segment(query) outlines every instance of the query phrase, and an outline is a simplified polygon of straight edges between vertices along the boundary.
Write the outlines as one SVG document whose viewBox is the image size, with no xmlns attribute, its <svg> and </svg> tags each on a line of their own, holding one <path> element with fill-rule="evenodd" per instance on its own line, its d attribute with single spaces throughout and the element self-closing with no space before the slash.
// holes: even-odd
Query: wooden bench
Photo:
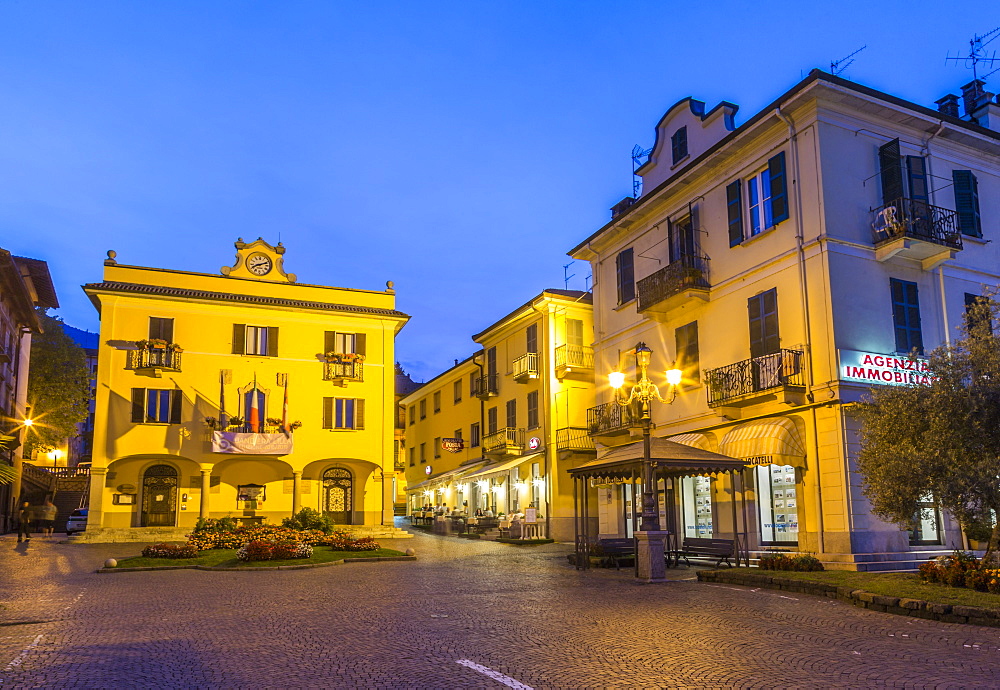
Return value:
<svg viewBox="0 0 1000 690">
<path fill-rule="evenodd" d="M 681 548 L 678 552 L 678 558 L 683 557 L 687 565 L 691 565 L 687 557 L 717 559 L 716 568 L 724 561 L 729 567 L 733 567 L 729 559 L 736 556 L 735 541 L 731 539 L 699 538 L 684 537 Z"/>
<path fill-rule="evenodd" d="M 635 541 L 631 538 L 615 538 L 613 539 L 602 539 L 598 540 L 597 545 L 599 548 L 599 555 L 603 558 L 605 563 L 613 563 L 618 570 L 620 570 L 620 565 L 619 560 L 625 558 L 629 558 L 634 561 L 636 553 Z"/>
</svg>

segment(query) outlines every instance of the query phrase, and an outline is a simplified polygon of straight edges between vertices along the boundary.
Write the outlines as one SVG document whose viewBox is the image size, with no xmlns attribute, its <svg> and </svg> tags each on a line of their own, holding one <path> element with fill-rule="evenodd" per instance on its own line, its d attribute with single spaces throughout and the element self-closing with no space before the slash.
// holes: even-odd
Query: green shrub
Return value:
<svg viewBox="0 0 1000 690">
<path fill-rule="evenodd" d="M 306 506 L 293 516 L 282 520 L 282 526 L 298 530 L 312 530 L 319 531 L 327 535 L 333 533 L 336 528 L 336 526 L 332 518 Z"/>
<path fill-rule="evenodd" d="M 239 526 L 236 520 L 231 517 L 227 516 L 222 518 L 198 518 L 194 531 L 196 533 L 208 533 L 212 534 L 232 532 L 236 530 Z"/>
<path fill-rule="evenodd" d="M 768 570 L 791 571 L 806 572 L 821 571 L 825 568 L 820 561 L 812 555 L 802 554 L 791 556 L 781 553 L 772 553 L 761 556 L 759 563 L 759 568 Z"/>
</svg>

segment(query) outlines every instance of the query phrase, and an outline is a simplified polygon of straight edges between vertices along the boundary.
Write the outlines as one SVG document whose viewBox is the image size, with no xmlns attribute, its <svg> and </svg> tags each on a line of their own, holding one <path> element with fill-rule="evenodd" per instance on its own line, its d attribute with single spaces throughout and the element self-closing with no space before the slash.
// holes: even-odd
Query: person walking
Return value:
<svg viewBox="0 0 1000 690">
<path fill-rule="evenodd" d="M 50 498 L 47 498 L 42 506 L 36 511 L 38 515 L 39 525 L 40 530 L 43 536 L 51 537 L 54 530 L 54 523 L 58 513 L 58 509 L 53 503 Z"/>
<path fill-rule="evenodd" d="M 33 518 L 33 511 L 29 502 L 24 502 L 21 507 L 18 514 L 19 520 L 18 542 L 30 541 L 31 537 L 31 522 Z"/>
</svg>

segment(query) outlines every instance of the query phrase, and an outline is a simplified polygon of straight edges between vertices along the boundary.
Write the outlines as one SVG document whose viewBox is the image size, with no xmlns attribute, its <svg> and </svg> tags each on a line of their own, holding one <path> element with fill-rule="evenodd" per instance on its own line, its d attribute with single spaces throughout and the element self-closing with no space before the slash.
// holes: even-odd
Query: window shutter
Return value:
<svg viewBox="0 0 1000 690">
<path fill-rule="evenodd" d="M 278 328 L 274 327 L 269 327 L 266 329 L 267 333 L 267 356 L 276 357 L 278 356 Z"/>
<path fill-rule="evenodd" d="M 789 218 L 789 210 L 787 188 L 787 180 L 784 151 L 768 160 L 768 165 L 772 215 L 772 223 L 775 225 Z"/>
<path fill-rule="evenodd" d="M 914 200 L 922 201 L 926 203 L 929 200 L 925 158 L 918 156 L 907 156 L 907 169 L 910 193 L 910 198 Z"/>
<path fill-rule="evenodd" d="M 355 411 L 354 428 L 358 430 L 364 430 L 364 423 L 365 401 L 362 399 L 356 399 L 354 407 Z"/>
<path fill-rule="evenodd" d="M 134 423 L 141 423 L 145 422 L 145 413 L 146 389 L 142 388 L 132 388 L 132 414 L 131 421 Z"/>
<path fill-rule="evenodd" d="M 729 238 L 729 243 L 731 247 L 741 244 L 743 240 L 743 224 L 742 189 L 740 180 L 737 180 L 726 186 Z"/>
<path fill-rule="evenodd" d="M 634 299 L 635 295 L 634 270 L 633 267 L 633 249 L 630 248 L 619 253 L 616 259 L 617 280 L 619 304 L 623 304 Z"/>
<path fill-rule="evenodd" d="M 897 138 L 880 147 L 878 154 L 882 187 L 882 197 L 883 205 L 888 205 L 905 196 L 903 185 L 902 170 L 900 162 L 901 156 L 899 139 Z"/>
<path fill-rule="evenodd" d="M 956 210 L 958 215 L 958 222 L 961 233 L 969 236 L 982 237 L 982 232 L 980 210 L 978 196 L 978 182 L 971 170 L 953 170 L 953 178 Z"/>
<path fill-rule="evenodd" d="M 326 331 L 324 334 L 324 353 L 333 352 L 336 346 L 335 343 L 336 336 L 336 332 L 330 331 Z"/>
<path fill-rule="evenodd" d="M 182 419 L 181 415 L 182 409 L 182 397 L 181 390 L 174 390 L 170 391 L 170 424 L 178 424 L 182 423 Z"/>
<path fill-rule="evenodd" d="M 530 324 L 526 330 L 526 352 L 529 353 L 537 354 L 538 350 L 537 345 L 537 324 Z"/>
<path fill-rule="evenodd" d="M 323 409 L 322 428 L 327 429 L 333 429 L 334 398 L 330 397 L 323 397 Z"/>
<path fill-rule="evenodd" d="M 748 311 L 750 330 L 750 352 L 751 359 L 780 351 L 776 294 L 776 289 L 773 289 L 748 299 Z"/>
<path fill-rule="evenodd" d="M 245 354 L 246 324 L 234 324 L 233 329 L 233 337 L 232 354 Z"/>
<path fill-rule="evenodd" d="M 362 333 L 356 333 L 355 336 L 355 353 L 362 355 L 366 355 L 366 334 Z"/>
</svg>

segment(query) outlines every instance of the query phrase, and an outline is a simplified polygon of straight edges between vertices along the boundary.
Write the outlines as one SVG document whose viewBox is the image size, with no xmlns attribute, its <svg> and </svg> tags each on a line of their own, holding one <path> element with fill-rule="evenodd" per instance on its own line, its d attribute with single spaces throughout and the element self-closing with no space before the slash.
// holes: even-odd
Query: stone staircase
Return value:
<svg viewBox="0 0 1000 690">
<path fill-rule="evenodd" d="M 341 529 L 349 533 L 354 539 L 369 537 L 376 539 L 402 539 L 413 538 L 414 535 L 398 527 L 378 525 L 374 526 L 363 526 L 343 525 L 336 528 Z"/>
<path fill-rule="evenodd" d="M 954 553 L 950 548 L 924 551 L 876 553 L 838 553 L 806 554 L 815 556 L 820 560 L 826 570 L 843 570 L 865 572 L 916 572 L 922 562 L 940 556 Z M 758 566 L 760 556 L 779 552 L 791 556 L 800 555 L 798 551 L 750 551 L 750 566 Z"/>
</svg>

